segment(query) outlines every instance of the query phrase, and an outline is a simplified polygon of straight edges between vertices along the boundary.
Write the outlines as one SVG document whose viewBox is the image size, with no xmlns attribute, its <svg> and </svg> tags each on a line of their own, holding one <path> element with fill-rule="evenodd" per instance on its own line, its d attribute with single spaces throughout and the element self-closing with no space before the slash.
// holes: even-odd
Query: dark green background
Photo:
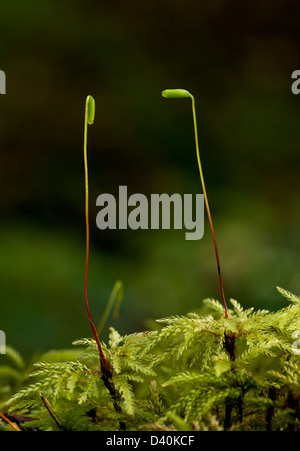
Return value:
<svg viewBox="0 0 300 451">
<path fill-rule="evenodd" d="M 196 97 L 202 160 L 221 259 L 226 297 L 237 299 L 246 307 L 277 309 L 286 305 L 276 291 L 276 285 L 300 293 L 299 228 L 299 192 L 300 98 L 291 93 L 291 73 L 300 67 L 300 3 L 288 0 L 244 1 L 214 0 L 206 1 L 150 0 L 96 0 L 31 0 L 25 1 L 4 0 L 0 8 L 0 67 L 7 75 L 7 94 L 0 96 L 1 195 L 0 200 L 0 267 L 1 305 L 0 328 L 6 332 L 8 342 L 28 354 L 53 347 L 67 347 L 75 338 L 90 335 L 83 297 L 85 250 L 83 157 L 82 153 L 84 104 L 86 95 L 92 94 L 96 100 L 96 121 L 89 131 L 89 152 L 91 203 L 91 253 L 89 291 L 91 307 L 95 323 L 100 319 L 114 282 L 120 278 L 126 287 L 119 324 L 113 324 L 123 333 L 144 329 L 148 318 L 184 313 L 200 308 L 202 298 L 220 297 L 212 239 L 207 221 L 204 238 L 197 242 L 184 241 L 184 231 L 114 231 L 100 232 L 95 225 L 97 195 L 106 192 L 117 194 L 119 185 L 127 185 L 130 193 L 201 193 L 195 153 L 190 101 L 167 101 L 159 95 L 165 88 L 186 88 Z"/>
</svg>

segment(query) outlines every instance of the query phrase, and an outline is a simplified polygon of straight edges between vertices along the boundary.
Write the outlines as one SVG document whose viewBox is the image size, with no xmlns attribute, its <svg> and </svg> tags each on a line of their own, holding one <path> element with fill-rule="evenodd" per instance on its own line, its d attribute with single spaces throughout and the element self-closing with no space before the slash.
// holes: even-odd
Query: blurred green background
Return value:
<svg viewBox="0 0 300 451">
<path fill-rule="evenodd" d="M 291 73 L 300 67 L 300 2 L 285 0 L 245 1 L 215 0 L 205 1 L 153 0 L 149 2 L 134 0 L 26 0 L 2 0 L 0 10 L 0 67 L 7 75 L 7 94 L 0 96 L 1 195 L 0 200 L 0 267 L 1 305 L 0 328 L 6 332 L 8 342 L 27 355 L 51 348 L 68 347 L 74 339 L 91 335 L 85 311 L 83 293 L 85 254 L 83 144 L 83 117 L 86 94 L 96 98 L 96 122 L 89 130 L 91 252 L 89 287 L 90 304 L 95 323 L 100 319 L 115 281 L 121 279 L 126 287 L 118 324 L 108 321 L 123 334 L 144 329 L 148 318 L 184 313 L 200 308 L 202 299 L 209 297 L 220 298 L 213 244 L 207 220 L 204 238 L 197 242 L 184 241 L 184 231 L 101 231 L 96 228 L 96 197 L 103 192 L 117 194 L 119 185 L 127 185 L 130 193 L 201 193 L 194 143 L 190 101 L 167 101 L 159 95 L 165 88 L 186 88 L 196 97 L 202 161 L 220 254 L 226 297 L 237 299 L 246 307 L 277 309 L 287 305 L 276 291 L 276 285 L 300 294 L 299 194 L 300 98 L 291 93 Z M 106 338 L 107 326 L 101 338 Z"/>
</svg>

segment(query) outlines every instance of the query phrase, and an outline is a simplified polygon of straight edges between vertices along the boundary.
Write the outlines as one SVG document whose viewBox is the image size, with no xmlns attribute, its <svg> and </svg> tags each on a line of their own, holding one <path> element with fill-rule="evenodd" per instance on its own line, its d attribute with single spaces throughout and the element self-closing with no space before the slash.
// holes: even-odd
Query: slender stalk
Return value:
<svg viewBox="0 0 300 451">
<path fill-rule="evenodd" d="M 107 321 L 110 313 L 114 305 L 114 310 L 112 315 L 114 320 L 118 320 L 119 312 L 120 305 L 122 301 L 124 288 L 123 289 L 123 285 L 121 281 L 117 281 L 114 286 L 110 296 L 105 310 L 99 324 L 97 328 L 98 335 L 100 336 Z"/>
<path fill-rule="evenodd" d="M 86 100 L 84 128 L 84 160 L 85 182 L 85 210 L 86 232 L 86 261 L 85 270 L 84 293 L 87 314 L 90 324 L 99 352 L 100 360 L 101 378 L 105 386 L 108 390 L 112 398 L 114 407 L 118 415 L 122 412 L 119 398 L 114 384 L 112 379 L 113 373 L 113 368 L 102 348 L 97 330 L 92 320 L 88 299 L 87 287 L 88 281 L 89 257 L 89 243 L 90 239 L 89 226 L 89 185 L 88 170 L 87 145 L 88 125 L 93 125 L 95 114 L 95 100 L 89 95 Z M 126 429 L 125 424 L 121 421 L 119 421 L 121 431 Z"/>
<path fill-rule="evenodd" d="M 242 419 L 242 399 L 240 399 L 236 402 L 229 400 L 226 401 L 225 411 L 224 426 L 225 431 L 229 430 L 232 424 L 232 416 L 233 408 L 236 407 L 238 408 L 239 418 Z M 224 334 L 224 348 L 229 354 L 231 362 L 234 362 L 236 358 L 236 341 L 237 337 L 233 332 L 229 331 Z M 231 370 L 234 372 L 234 369 Z"/>
<path fill-rule="evenodd" d="M 40 396 L 44 405 L 48 412 L 51 417 L 56 424 L 61 430 L 62 428 L 57 418 L 58 418 L 58 416 L 48 400 L 47 399 L 41 392 L 40 395 Z"/>
<path fill-rule="evenodd" d="M 213 225 L 212 219 L 210 211 L 209 205 L 204 179 L 201 161 L 200 157 L 199 144 L 197 124 L 195 102 L 193 95 L 188 91 L 184 89 L 167 89 L 162 92 L 162 96 L 166 98 L 171 99 L 190 98 L 192 101 L 192 106 L 194 127 L 196 148 L 200 177 L 204 196 L 206 208 L 212 234 L 216 257 L 217 263 L 219 281 L 222 299 L 225 311 L 225 318 L 230 318 L 227 307 L 224 293 L 221 272 L 220 266 L 220 262 Z"/>
<path fill-rule="evenodd" d="M 200 176 L 203 191 L 205 202 L 207 212 L 213 239 L 214 246 L 217 263 L 218 274 L 221 293 L 223 303 L 225 311 L 225 317 L 229 319 L 229 315 L 226 302 L 225 297 L 223 286 L 220 266 L 220 262 L 218 250 L 216 240 L 210 209 L 206 189 L 204 179 L 202 166 L 200 157 L 199 144 L 196 113 L 195 102 L 194 96 L 190 95 L 192 102 L 192 106 L 194 127 L 196 148 L 197 158 Z"/>
<path fill-rule="evenodd" d="M 9 420 L 6 416 L 1 413 L 0 412 L 0 417 L 8 424 L 16 431 L 21 432 L 21 430 Z"/>
<path fill-rule="evenodd" d="M 89 259 L 89 243 L 90 239 L 89 224 L 89 187 L 88 168 L 87 151 L 87 147 L 88 125 L 92 125 L 94 120 L 95 106 L 94 99 L 89 95 L 86 100 L 85 114 L 84 129 L 84 159 L 85 181 L 85 210 L 86 232 L 86 257 L 85 272 L 84 291 L 85 303 L 88 317 L 92 331 L 94 337 L 99 351 L 101 368 L 106 367 L 107 365 L 107 357 L 103 351 L 97 331 L 92 320 L 89 304 L 88 298 L 87 287 L 88 281 Z"/>
</svg>

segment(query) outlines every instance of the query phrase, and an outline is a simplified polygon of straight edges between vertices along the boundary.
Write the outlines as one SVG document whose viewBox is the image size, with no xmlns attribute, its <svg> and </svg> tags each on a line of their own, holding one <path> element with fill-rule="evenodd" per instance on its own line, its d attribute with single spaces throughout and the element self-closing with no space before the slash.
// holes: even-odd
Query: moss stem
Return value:
<svg viewBox="0 0 300 451">
<path fill-rule="evenodd" d="M 86 100 L 84 130 L 84 160 L 85 182 L 85 211 L 86 233 L 86 257 L 85 272 L 84 291 L 85 303 L 88 317 L 92 331 L 94 337 L 98 348 L 100 359 L 101 378 L 105 386 L 108 390 L 113 400 L 114 408 L 118 415 L 122 411 L 119 400 L 112 378 L 113 374 L 113 368 L 102 348 L 97 330 L 92 320 L 89 304 L 87 288 L 88 280 L 89 258 L 89 244 L 90 240 L 89 225 L 89 183 L 88 170 L 87 147 L 88 124 L 89 125 L 93 124 L 95 112 L 95 100 L 89 95 Z M 120 423 L 120 429 L 124 431 L 125 425 L 121 420 Z"/>
<path fill-rule="evenodd" d="M 89 304 L 88 298 L 87 287 L 88 281 L 89 259 L 89 243 L 90 239 L 89 224 L 89 185 L 88 170 L 87 149 L 87 145 L 88 127 L 90 114 L 89 107 L 90 109 L 91 96 L 88 96 L 86 100 L 85 114 L 84 129 L 84 159 L 85 181 L 85 211 L 86 233 L 86 257 L 85 272 L 84 291 L 85 303 L 88 317 L 92 331 L 94 337 L 99 351 L 101 369 L 107 365 L 107 357 L 103 351 L 97 331 L 92 320 Z"/>
<path fill-rule="evenodd" d="M 221 293 L 223 303 L 225 311 L 225 318 L 230 318 L 227 307 L 223 286 L 221 272 L 219 255 L 216 240 L 210 209 L 204 179 L 203 172 L 200 155 L 198 134 L 196 113 L 195 102 L 194 96 L 190 95 L 192 102 L 192 106 L 194 127 L 196 148 L 197 158 L 200 176 L 203 191 L 207 213 L 210 225 L 214 246 L 217 263 L 218 274 Z"/>
</svg>

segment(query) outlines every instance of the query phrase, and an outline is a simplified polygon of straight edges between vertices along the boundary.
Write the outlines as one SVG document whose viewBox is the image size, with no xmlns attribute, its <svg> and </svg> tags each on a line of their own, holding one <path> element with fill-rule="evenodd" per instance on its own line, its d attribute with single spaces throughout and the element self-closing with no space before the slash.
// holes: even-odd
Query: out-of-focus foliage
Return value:
<svg viewBox="0 0 300 451">
<path fill-rule="evenodd" d="M 155 330 L 122 336 L 111 327 L 108 346 L 103 342 L 103 348 L 111 370 L 108 387 L 99 366 L 99 352 L 95 339 L 76 340 L 77 351 L 54 351 L 40 357 L 35 364 L 31 376 L 10 396 L 1 394 L 2 404 L 6 416 L 23 430 L 69 431 L 98 430 L 160 430 L 199 431 L 203 430 L 262 431 L 286 431 L 299 430 L 300 410 L 299 349 L 296 353 L 293 338 L 300 329 L 300 298 L 286 290 L 278 289 L 290 302 L 288 306 L 276 312 L 264 310 L 245 309 L 235 300 L 230 301 L 229 318 L 225 318 L 222 304 L 212 298 L 205 301 L 207 312 L 203 314 L 191 313 L 186 316 L 173 316 L 157 321 L 163 326 Z"/>
</svg>

